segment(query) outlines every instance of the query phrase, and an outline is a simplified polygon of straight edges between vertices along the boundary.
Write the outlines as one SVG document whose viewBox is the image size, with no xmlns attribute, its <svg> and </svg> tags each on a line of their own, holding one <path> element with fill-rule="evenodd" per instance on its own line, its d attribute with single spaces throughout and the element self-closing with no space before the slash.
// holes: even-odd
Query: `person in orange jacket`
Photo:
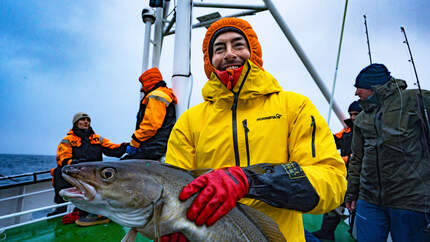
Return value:
<svg viewBox="0 0 430 242">
<path fill-rule="evenodd" d="M 119 144 L 112 143 L 109 139 L 103 137 L 95 133 L 91 126 L 91 119 L 89 115 L 82 112 L 78 112 L 73 117 L 73 127 L 62 140 L 58 146 L 56 159 L 57 161 L 57 167 L 51 170 L 51 174 L 53 177 L 53 184 L 55 192 L 54 202 L 59 204 L 65 202 L 59 194 L 60 189 L 72 187 L 61 175 L 61 170 L 65 165 L 76 164 L 83 162 L 98 161 L 103 161 L 103 154 L 109 156 L 120 157 L 126 152 L 127 143 Z M 76 209 L 73 213 L 65 215 L 62 222 L 66 224 L 75 222 L 79 225 L 84 226 L 109 222 L 107 218 L 98 217 Z M 50 216 L 61 213 L 66 212 L 66 207 L 59 207 L 53 212 L 47 215 Z"/>
<path fill-rule="evenodd" d="M 355 101 L 350 104 L 348 111 L 350 118 L 345 120 L 344 121 L 347 126 L 347 127 L 343 129 L 334 135 L 334 137 L 336 144 L 337 148 L 340 149 L 342 158 L 347 166 L 348 166 L 348 162 L 352 153 L 351 148 L 353 123 L 355 119 L 355 118 L 362 110 L 361 106 L 360 106 L 358 101 Z"/>
<path fill-rule="evenodd" d="M 157 68 L 151 68 L 144 72 L 139 78 L 142 85 L 141 91 L 144 95 L 140 103 L 140 107 L 137 116 L 136 129 L 132 136 L 130 143 L 126 150 L 127 154 L 128 155 L 122 159 L 147 159 L 158 160 L 165 154 L 167 147 L 167 141 L 176 120 L 175 108 L 174 104 L 178 102 L 171 88 L 167 88 L 160 72 Z"/>
<path fill-rule="evenodd" d="M 348 106 L 348 111 L 350 118 L 343 121 L 348 126 L 334 135 L 336 146 L 340 151 L 342 158 L 344 161 L 347 168 L 348 168 L 349 161 L 352 154 L 351 146 L 353 134 L 353 123 L 356 117 L 362 110 L 361 106 L 360 106 L 358 101 L 354 101 Z M 333 210 L 323 215 L 323 219 L 321 229 L 311 233 L 315 236 L 320 239 L 329 240 L 335 240 L 335 231 L 341 219 L 340 215 L 337 211 Z M 355 219 L 352 215 L 351 220 Z"/>
</svg>

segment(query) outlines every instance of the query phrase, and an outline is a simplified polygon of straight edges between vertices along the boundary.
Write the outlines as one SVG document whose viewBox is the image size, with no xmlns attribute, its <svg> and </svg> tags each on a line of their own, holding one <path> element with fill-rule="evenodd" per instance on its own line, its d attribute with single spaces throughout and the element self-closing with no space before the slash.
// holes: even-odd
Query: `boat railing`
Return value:
<svg viewBox="0 0 430 242">
<path fill-rule="evenodd" d="M 54 193 L 51 182 L 51 178 L 45 175 L 50 173 L 49 169 L 48 171 L 40 171 L 15 175 L 0 177 L 0 181 L 9 181 L 4 185 L 0 185 L 0 234 L 6 230 L 45 220 L 65 215 L 72 210 L 73 206 L 70 202 L 59 204 L 53 203 Z M 67 206 L 66 212 L 49 216 L 46 215 L 54 209 L 59 207 L 63 207 Z"/>
<path fill-rule="evenodd" d="M 70 212 L 71 202 L 66 202 L 66 203 L 51 205 L 38 208 L 9 214 L 2 216 L 0 216 L 0 220 L 2 220 L 12 218 L 29 214 L 40 211 L 42 211 L 59 207 L 68 206 L 68 208 L 66 212 L 57 214 L 50 216 L 43 217 L 35 219 L 28 220 L 28 221 L 3 227 L 0 227 L 0 232 L 2 231 L 6 231 L 6 230 L 18 227 L 37 222 L 54 218 L 59 217 L 65 215 Z"/>
<path fill-rule="evenodd" d="M 0 185 L 0 190 L 4 188 L 10 187 L 12 186 L 21 185 L 24 183 L 33 183 L 42 182 L 47 180 L 51 178 L 40 178 L 40 176 L 46 174 L 50 174 L 50 170 L 46 170 L 44 171 L 40 171 L 28 173 L 6 176 L 0 176 L 0 182 L 8 180 L 9 184 L 4 185 Z M 27 178 L 26 180 L 18 179 L 16 178 Z"/>
</svg>

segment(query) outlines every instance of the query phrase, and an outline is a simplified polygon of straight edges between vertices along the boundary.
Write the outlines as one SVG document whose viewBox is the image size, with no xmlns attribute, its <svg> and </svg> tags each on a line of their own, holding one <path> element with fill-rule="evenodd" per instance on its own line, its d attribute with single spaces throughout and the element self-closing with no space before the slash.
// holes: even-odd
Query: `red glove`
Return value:
<svg viewBox="0 0 430 242">
<path fill-rule="evenodd" d="M 181 232 L 178 232 L 174 233 L 162 236 L 160 239 L 161 242 L 188 242 L 188 240 Z"/>
<path fill-rule="evenodd" d="M 196 225 L 200 226 L 206 223 L 207 226 L 211 226 L 222 217 L 235 207 L 237 201 L 239 200 L 247 194 L 249 189 L 248 179 L 240 167 L 232 167 L 224 169 L 217 169 L 207 174 L 200 176 L 184 187 L 178 198 L 183 201 L 189 198 L 196 193 L 201 192 L 194 200 L 187 213 L 187 218 L 192 221 L 195 221 Z"/>
</svg>

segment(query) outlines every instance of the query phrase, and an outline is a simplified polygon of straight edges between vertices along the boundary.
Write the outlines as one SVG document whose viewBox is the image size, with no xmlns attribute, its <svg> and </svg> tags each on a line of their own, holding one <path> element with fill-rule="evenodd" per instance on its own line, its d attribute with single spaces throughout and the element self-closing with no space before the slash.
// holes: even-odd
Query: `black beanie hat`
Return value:
<svg viewBox="0 0 430 242">
<path fill-rule="evenodd" d="M 378 85 L 382 85 L 386 83 L 391 78 L 390 73 L 386 67 L 382 64 L 380 64 L 374 63 L 362 69 L 356 78 L 354 86 L 357 88 L 371 89 L 371 86 Z"/>
<path fill-rule="evenodd" d="M 361 106 L 360 106 L 358 101 L 355 101 L 351 103 L 348 109 L 348 113 L 352 111 L 354 111 L 361 112 L 362 110 Z"/>
</svg>

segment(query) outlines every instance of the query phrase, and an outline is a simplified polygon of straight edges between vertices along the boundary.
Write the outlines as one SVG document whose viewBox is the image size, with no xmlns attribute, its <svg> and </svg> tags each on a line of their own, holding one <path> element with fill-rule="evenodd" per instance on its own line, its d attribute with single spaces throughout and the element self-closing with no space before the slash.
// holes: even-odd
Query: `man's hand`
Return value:
<svg viewBox="0 0 430 242">
<path fill-rule="evenodd" d="M 183 201 L 188 199 L 196 193 L 201 192 L 194 200 L 187 213 L 187 218 L 192 221 L 195 221 L 196 225 L 200 226 L 206 223 L 207 226 L 211 226 L 222 217 L 235 207 L 237 201 L 243 197 L 248 193 L 249 187 L 248 180 L 245 174 L 240 167 L 229 167 L 231 168 L 217 169 L 207 174 L 200 176 L 184 187 L 178 198 Z"/>
<path fill-rule="evenodd" d="M 356 208 L 356 202 L 355 200 L 350 202 L 345 202 L 346 208 L 350 211 L 355 210 Z"/>
</svg>

